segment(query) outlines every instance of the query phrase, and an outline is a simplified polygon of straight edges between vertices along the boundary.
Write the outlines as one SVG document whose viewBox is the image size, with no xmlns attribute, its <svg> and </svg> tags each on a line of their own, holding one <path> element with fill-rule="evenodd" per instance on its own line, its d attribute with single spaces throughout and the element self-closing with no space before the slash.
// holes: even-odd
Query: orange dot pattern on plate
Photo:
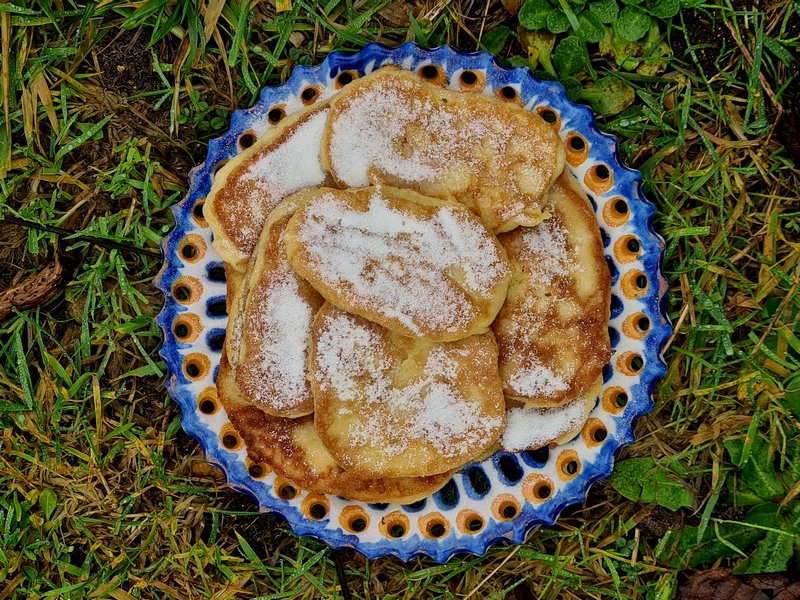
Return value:
<svg viewBox="0 0 800 600">
<path fill-rule="evenodd" d="M 417 72 L 419 76 L 430 83 L 441 86 L 445 86 L 447 83 L 447 76 L 445 70 L 435 65 L 427 64 L 418 68 Z"/>
<path fill-rule="evenodd" d="M 323 495 L 311 492 L 302 500 L 301 509 L 306 517 L 313 520 L 321 520 L 327 518 L 330 512 L 330 501 Z"/>
<path fill-rule="evenodd" d="M 456 519 L 456 525 L 461 533 L 473 535 L 478 533 L 483 530 L 485 523 L 484 517 L 474 510 L 470 509 L 465 509 L 458 512 Z"/>
<path fill-rule="evenodd" d="M 257 135 L 253 130 L 249 130 L 242 133 L 239 137 L 238 142 L 240 151 L 244 150 L 253 146 L 257 140 Z"/>
<path fill-rule="evenodd" d="M 459 75 L 458 86 L 461 92 L 479 93 L 484 90 L 486 83 L 486 77 L 484 72 L 477 70 L 464 70 Z"/>
<path fill-rule="evenodd" d="M 267 465 L 263 463 L 259 463 L 253 462 L 248 456 L 245 461 L 245 465 L 247 469 L 249 476 L 255 479 L 261 479 L 267 476 L 271 472 L 271 468 Z"/>
<path fill-rule="evenodd" d="M 274 125 L 280 122 L 286 115 L 285 105 L 281 104 L 272 106 L 267 113 L 267 118 L 270 123 Z"/>
<path fill-rule="evenodd" d="M 360 77 L 358 71 L 352 70 L 346 70 L 339 73 L 336 78 L 335 86 L 337 90 L 342 88 L 356 79 Z"/>
<path fill-rule="evenodd" d="M 622 330 L 623 334 L 632 339 L 639 340 L 645 338 L 650 331 L 651 325 L 649 318 L 643 312 L 638 312 L 627 317 L 622 324 Z"/>
<path fill-rule="evenodd" d="M 638 300 L 646 295 L 649 287 L 649 281 L 644 272 L 638 269 L 632 269 L 623 274 L 620 280 L 620 288 L 627 299 L 632 300 Z"/>
<path fill-rule="evenodd" d="M 531 473 L 523 480 L 522 489 L 523 496 L 531 503 L 537 504 L 547 500 L 552 496 L 555 489 L 552 479 L 545 475 L 537 473 Z"/>
<path fill-rule="evenodd" d="M 624 225 L 628 220 L 630 216 L 630 212 L 628 204 L 623 198 L 616 197 L 607 201 L 603 206 L 603 217 L 606 223 L 611 227 L 615 228 Z"/>
<path fill-rule="evenodd" d="M 298 495 L 299 491 L 297 487 L 289 481 L 279 477 L 277 477 L 274 482 L 274 491 L 277 498 L 288 501 L 292 500 Z"/>
<path fill-rule="evenodd" d="M 617 357 L 616 363 L 617 369 L 620 373 L 629 376 L 636 376 L 640 374 L 644 367 L 644 361 L 640 354 L 635 352 L 627 351 Z"/>
<path fill-rule="evenodd" d="M 551 125 L 555 131 L 560 131 L 561 127 L 561 123 L 560 116 L 557 111 L 553 109 L 546 106 L 541 106 L 536 109 L 536 111 L 547 123 Z"/>
<path fill-rule="evenodd" d="M 393 539 L 398 539 L 408 534 L 410 525 L 408 517 L 402 511 L 393 511 L 382 518 L 378 525 L 379 533 L 385 537 Z"/>
<path fill-rule="evenodd" d="M 318 99 L 320 95 L 320 88 L 317 86 L 308 86 L 304 88 L 300 94 L 301 101 L 305 106 L 309 106 L 315 103 Z"/>
<path fill-rule="evenodd" d="M 598 164 L 588 169 L 584 177 L 584 183 L 593 193 L 599 196 L 609 191 L 613 186 L 613 182 L 614 178 L 613 173 L 606 164 Z"/>
<path fill-rule="evenodd" d="M 607 438 L 608 431 L 606 427 L 600 419 L 590 417 L 584 425 L 582 432 L 583 442 L 589 447 L 596 447 L 602 445 Z"/>
<path fill-rule="evenodd" d="M 495 89 L 495 97 L 504 102 L 511 103 L 521 106 L 523 105 L 521 96 L 518 90 L 513 86 L 507 85 L 497 89 Z"/>
<path fill-rule="evenodd" d="M 568 481 L 576 477 L 581 472 L 582 464 L 577 452 L 571 449 L 561 451 L 556 459 L 556 466 L 558 477 L 563 481 Z"/>
<path fill-rule="evenodd" d="M 211 386 L 206 388 L 198 394 L 197 403 L 201 413 L 208 415 L 216 414 L 220 407 L 218 400 L 217 392 L 216 388 Z"/>
<path fill-rule="evenodd" d="M 244 447 L 244 443 L 242 439 L 231 423 L 225 423 L 222 427 L 219 435 L 222 446 L 229 451 L 236 452 L 240 450 Z"/>
<path fill-rule="evenodd" d="M 204 214 L 204 210 L 205 198 L 201 198 L 196 201 L 193 207 L 192 212 L 192 218 L 197 225 L 202 228 L 207 228 L 208 224 L 205 218 Z"/>
<path fill-rule="evenodd" d="M 491 507 L 492 513 L 495 519 L 499 521 L 508 521 L 512 520 L 518 516 L 520 512 L 520 501 L 512 494 L 505 493 L 503 494 L 499 494 L 493 501 Z"/>
<path fill-rule="evenodd" d="M 566 161 L 573 167 L 577 167 L 585 162 L 589 154 L 589 146 L 584 137 L 576 133 L 572 133 L 567 138 L 565 145 Z"/>
<path fill-rule="evenodd" d="M 370 524 L 370 518 L 368 513 L 361 506 L 355 505 L 348 505 L 343 507 L 339 516 L 339 524 L 346 532 L 358 534 L 368 529 Z"/>
<path fill-rule="evenodd" d="M 189 276 L 181 276 L 176 279 L 172 286 L 172 292 L 173 296 L 177 302 L 183 305 L 190 305 L 198 301 L 202 294 L 203 290 L 203 286 L 199 280 L 195 277 Z"/>
<path fill-rule="evenodd" d="M 641 251 L 641 248 L 638 239 L 632 235 L 623 235 L 614 243 L 614 255 L 618 262 L 625 264 L 632 263 L 638 259 Z"/>
<path fill-rule="evenodd" d="M 603 391 L 602 398 L 602 406 L 605 411 L 613 415 L 617 415 L 624 411 L 624 409 L 628 402 L 628 398 L 626 390 L 618 386 L 613 386 Z"/>
<path fill-rule="evenodd" d="M 180 313 L 173 323 L 173 333 L 178 340 L 183 343 L 191 343 L 195 341 L 203 330 L 203 326 L 199 316 L 192 313 Z"/>
<path fill-rule="evenodd" d="M 184 374 L 189 381 L 198 381 L 203 379 L 209 374 L 211 367 L 210 359 L 206 355 L 199 353 L 190 353 L 184 357 L 183 364 L 183 368 Z"/>
<path fill-rule="evenodd" d="M 451 526 L 449 520 L 439 512 L 433 512 L 419 517 L 418 524 L 418 528 L 422 535 L 430 539 L 438 539 L 446 537 L 450 534 Z"/>
<path fill-rule="evenodd" d="M 200 235 L 194 234 L 189 234 L 179 241 L 178 247 L 178 251 L 182 258 L 188 263 L 193 264 L 198 262 L 203 259 L 206 253 L 207 247 L 205 240 Z"/>
</svg>

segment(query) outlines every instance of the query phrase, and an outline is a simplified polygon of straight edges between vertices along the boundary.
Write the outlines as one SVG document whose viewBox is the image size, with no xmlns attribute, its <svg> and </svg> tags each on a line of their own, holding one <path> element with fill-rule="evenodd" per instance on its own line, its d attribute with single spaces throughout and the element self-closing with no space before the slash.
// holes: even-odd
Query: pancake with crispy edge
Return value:
<svg viewBox="0 0 800 600">
<path fill-rule="evenodd" d="M 611 356 L 608 328 L 610 309 L 611 279 L 595 214 L 586 195 L 569 173 L 564 173 L 549 192 L 553 202 L 553 217 L 534 228 L 522 228 L 497 236 L 507 253 L 515 273 L 506 300 L 492 326 L 499 346 L 499 370 L 506 396 L 523 402 L 528 406 L 550 407 L 561 405 L 582 395 L 597 381 Z"/>
<path fill-rule="evenodd" d="M 245 273 L 248 261 L 257 243 L 264 224 L 270 212 L 284 198 L 298 190 L 332 183 L 330 178 L 320 165 L 319 154 L 320 141 L 329 110 L 329 101 L 324 101 L 313 105 L 285 118 L 267 132 L 251 146 L 234 157 L 217 172 L 204 206 L 204 215 L 215 236 L 212 245 L 222 260 L 238 271 Z"/>
<path fill-rule="evenodd" d="M 247 446 L 248 457 L 254 462 L 267 464 L 279 475 L 302 489 L 324 494 L 341 496 L 351 500 L 372 503 L 392 503 L 409 504 L 427 497 L 442 488 L 451 478 L 453 471 L 427 477 L 389 478 L 364 478 L 341 468 L 323 446 L 316 432 L 312 415 L 296 418 L 273 417 L 254 407 L 244 403 L 240 396 L 229 364 L 223 354 L 217 380 L 218 395 L 230 421 Z"/>
<path fill-rule="evenodd" d="M 289 266 L 282 237 L 287 224 L 302 200 L 301 196 L 294 195 L 284 200 L 270 213 L 248 267 L 244 283 L 240 285 L 231 304 L 236 307 L 230 322 L 233 351 L 228 352 L 229 360 L 235 369 L 235 378 L 242 397 L 248 402 L 274 416 L 297 417 L 312 413 L 314 409 L 313 398 L 307 376 L 307 358 L 312 318 L 325 301 L 308 282 L 298 276 Z M 231 354 L 235 357 L 235 362 L 230 361 Z"/>
<path fill-rule="evenodd" d="M 602 375 L 583 395 L 560 406 L 545 408 L 525 408 L 524 404 L 511 400 L 507 400 L 506 427 L 500 439 L 500 447 L 507 452 L 515 453 L 527 450 L 534 450 L 549 445 L 555 446 L 567 443 L 580 433 L 589 415 L 595 406 L 602 387 Z"/>
<path fill-rule="evenodd" d="M 539 115 L 516 105 L 479 94 L 451 91 L 425 81 L 416 74 L 390 67 L 384 67 L 351 83 L 333 100 L 322 143 L 321 159 L 323 168 L 331 173 L 340 188 L 359 188 L 368 186 L 370 174 L 376 174 L 389 185 L 413 189 L 428 196 L 460 201 L 481 218 L 488 229 L 495 233 L 511 230 L 520 225 L 533 226 L 548 217 L 545 194 L 565 166 L 565 153 L 561 138 Z"/>
<path fill-rule="evenodd" d="M 360 189 L 342 190 L 323 188 L 298 192 L 301 205 L 288 223 L 284 236 L 289 263 L 300 276 L 307 280 L 330 302 L 343 310 L 356 314 L 403 335 L 420 337 L 434 341 L 452 341 L 485 331 L 491 324 L 504 301 L 512 273 L 503 249 L 497 240 L 467 208 L 456 202 L 428 198 L 410 190 L 377 186 Z"/>
<path fill-rule="evenodd" d="M 315 402 L 315 425 L 321 441 L 337 462 L 349 471 L 365 477 L 403 477 L 429 475 L 456 468 L 479 457 L 497 441 L 505 424 L 505 404 L 497 368 L 497 348 L 491 331 L 455 341 L 439 343 L 402 336 L 361 317 L 347 313 L 326 302 L 313 321 L 309 371 Z"/>
</svg>

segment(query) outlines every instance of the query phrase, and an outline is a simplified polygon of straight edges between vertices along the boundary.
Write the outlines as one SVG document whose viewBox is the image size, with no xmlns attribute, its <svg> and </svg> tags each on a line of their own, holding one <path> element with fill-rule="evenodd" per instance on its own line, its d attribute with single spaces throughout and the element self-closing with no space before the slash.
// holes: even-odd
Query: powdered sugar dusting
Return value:
<svg viewBox="0 0 800 600">
<path fill-rule="evenodd" d="M 553 178 L 562 169 L 563 157 L 560 141 L 550 128 L 534 114 L 503 105 L 482 96 L 459 97 L 457 92 L 433 91 L 431 87 L 401 76 L 382 74 L 351 90 L 334 105 L 328 142 L 323 149 L 335 177 L 347 187 L 369 186 L 368 173 L 375 170 L 390 183 L 410 185 L 431 196 L 458 199 L 483 218 L 487 226 L 494 231 L 511 229 L 508 223 L 532 225 L 542 220 L 536 209 Z"/>
<path fill-rule="evenodd" d="M 352 315 L 337 310 L 326 316 L 315 348 L 316 379 L 323 393 L 333 393 L 343 404 L 338 411 L 339 417 L 355 413 L 359 416 L 350 422 L 348 437 L 352 448 L 377 447 L 389 457 L 398 456 L 419 442 L 430 445 L 444 458 L 461 456 L 465 448 L 486 443 L 486 438 L 502 426 L 502 416 L 488 416 L 478 400 L 465 397 L 457 384 L 459 372 L 449 343 L 434 344 L 421 371 L 402 386 L 392 383 L 398 369 L 398 358 L 389 356 L 385 348 L 386 341 L 379 327 Z"/>
<path fill-rule="evenodd" d="M 529 276 L 536 284 L 553 285 L 559 277 L 566 277 L 580 266 L 574 256 L 580 251 L 568 248 L 568 230 L 557 216 L 546 221 L 533 228 L 525 228 L 522 238 L 523 243 L 520 259 L 527 262 L 530 270 Z"/>
<path fill-rule="evenodd" d="M 233 171 L 229 176 L 226 185 L 231 204 L 235 202 L 236 211 L 220 215 L 220 219 L 226 221 L 225 231 L 233 240 L 245 259 L 252 253 L 268 215 L 281 200 L 291 194 L 304 188 L 322 185 L 326 179 L 326 174 L 320 165 L 319 154 L 322 136 L 329 111 L 326 107 L 316 112 L 294 126 L 290 133 L 280 144 L 265 147 L 255 160 L 245 163 L 248 167 L 243 171 Z"/>
<path fill-rule="evenodd" d="M 263 160 L 254 161 L 240 179 L 243 182 L 253 182 L 256 186 L 249 197 L 254 198 L 265 193 L 273 204 L 266 213 L 283 198 L 296 191 L 303 188 L 322 184 L 325 178 L 325 174 L 319 162 L 319 152 L 321 140 L 329 109 L 326 108 L 315 113 L 308 120 L 301 122 L 287 139 L 264 156 Z"/>
<path fill-rule="evenodd" d="M 250 371 L 249 376 L 263 383 L 252 387 L 251 396 L 255 401 L 272 407 L 278 411 L 288 410 L 309 394 L 306 379 L 306 360 L 313 312 L 309 302 L 300 295 L 297 277 L 290 272 L 280 274 L 271 281 L 268 289 L 260 287 L 255 290 L 250 300 L 251 309 L 247 324 L 249 330 L 258 333 L 256 351 L 253 356 L 249 356 L 246 365 Z"/>
<path fill-rule="evenodd" d="M 325 284 L 337 289 L 345 286 L 348 301 L 372 307 L 387 318 L 397 320 L 412 333 L 420 335 L 423 329 L 441 331 L 459 331 L 482 317 L 476 310 L 473 299 L 480 301 L 491 299 L 496 293 L 496 287 L 508 277 L 510 268 L 491 235 L 459 205 L 437 206 L 431 218 L 421 219 L 394 199 L 390 204 L 378 188 L 369 198 L 368 209 L 363 212 L 353 209 L 344 196 L 327 193 L 310 200 L 303 210 L 304 219 L 297 236 L 304 247 L 309 265 Z M 459 279 L 460 287 L 452 280 L 454 275 Z"/>
<path fill-rule="evenodd" d="M 523 367 L 515 372 L 508 382 L 512 388 L 519 391 L 525 395 L 531 397 L 552 397 L 558 392 L 566 391 L 569 387 L 566 381 L 544 365 L 533 362 L 533 363 Z"/>
<path fill-rule="evenodd" d="M 584 423 L 591 409 L 584 398 L 579 398 L 562 406 L 550 408 L 512 408 L 507 411 L 507 421 L 505 430 L 499 443 L 503 449 L 512 453 L 539 448 L 559 438 Z"/>
</svg>

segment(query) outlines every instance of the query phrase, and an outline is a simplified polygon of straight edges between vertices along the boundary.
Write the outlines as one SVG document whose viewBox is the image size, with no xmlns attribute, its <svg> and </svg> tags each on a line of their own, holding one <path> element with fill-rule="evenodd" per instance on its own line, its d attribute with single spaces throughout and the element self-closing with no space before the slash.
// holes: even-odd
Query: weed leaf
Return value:
<svg viewBox="0 0 800 600">
<path fill-rule="evenodd" d="M 680 0 L 655 0 L 647 5 L 646 10 L 652 15 L 660 19 L 666 20 L 676 15 L 680 10 Z"/>
<path fill-rule="evenodd" d="M 786 571 L 788 560 L 793 554 L 794 535 L 769 531 L 759 543 L 757 548 L 750 558 L 742 562 L 733 570 L 733 574 L 749 574 L 779 572 Z"/>
<path fill-rule="evenodd" d="M 57 505 L 57 496 L 55 492 L 49 488 L 43 490 L 40 495 L 38 501 L 43 512 L 45 521 L 49 521 Z"/>
<path fill-rule="evenodd" d="M 585 69 L 583 47 L 577 36 L 570 36 L 560 41 L 553 55 L 553 62 L 562 77 L 568 77 Z"/>
<path fill-rule="evenodd" d="M 742 469 L 742 475 L 744 480 L 753 490 L 760 497 L 767 500 L 784 492 L 783 486 L 775 473 L 769 446 L 758 436 L 754 441 L 750 454 Z"/>
<path fill-rule="evenodd" d="M 519 21 L 522 26 L 529 30 L 535 30 L 547 28 L 547 21 L 548 15 L 556 10 L 554 7 L 545 0 L 528 0 L 522 7 L 519 13 Z"/>
<path fill-rule="evenodd" d="M 596 43 L 602 40 L 605 34 L 605 30 L 602 21 L 593 13 L 585 10 L 578 14 L 577 18 L 580 25 L 579 34 L 585 41 Z"/>
<path fill-rule="evenodd" d="M 485 35 L 482 40 L 482 44 L 485 49 L 493 54 L 498 54 L 503 48 L 511 32 L 509 28 L 504 26 L 500 26 L 492 30 Z"/>
<path fill-rule="evenodd" d="M 638 7 L 634 6 L 627 6 L 620 14 L 617 24 L 617 31 L 623 39 L 632 42 L 639 40 L 648 32 L 651 22 L 651 18 L 645 11 Z"/>
<path fill-rule="evenodd" d="M 593 2 L 589 4 L 589 11 L 595 15 L 603 24 L 611 24 L 616 21 L 619 13 L 619 8 L 616 0 L 602 0 L 597 2 Z"/>
<path fill-rule="evenodd" d="M 552 33 L 556 34 L 563 33 L 569 30 L 571 25 L 566 14 L 560 10 L 554 10 L 547 15 L 547 27 Z"/>
</svg>

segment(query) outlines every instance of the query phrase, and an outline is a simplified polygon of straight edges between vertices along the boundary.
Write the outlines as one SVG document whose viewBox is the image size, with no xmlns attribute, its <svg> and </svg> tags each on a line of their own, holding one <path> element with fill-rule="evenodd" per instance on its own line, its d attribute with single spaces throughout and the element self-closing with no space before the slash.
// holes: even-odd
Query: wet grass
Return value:
<svg viewBox="0 0 800 600">
<path fill-rule="evenodd" d="M 667 242 L 665 271 L 672 287 L 668 309 L 676 331 L 665 354 L 669 371 L 656 390 L 657 408 L 637 424 L 637 440 L 619 458 L 649 457 L 670 466 L 670 478 L 690 493 L 691 505 L 675 509 L 625 498 L 609 482 L 596 483 L 584 504 L 568 508 L 554 527 L 536 530 L 521 547 L 495 546 L 485 557 L 459 556 L 442 566 L 420 558 L 407 564 L 391 559 L 368 561 L 355 552 L 341 552 L 348 589 L 356 598 L 672 598 L 679 585 L 698 571 L 740 562 L 738 555 L 691 564 L 681 560 L 678 531 L 719 531 L 726 521 L 741 522 L 750 506 L 777 503 L 789 510 L 798 491 L 793 469 L 798 424 L 794 391 L 800 389 L 800 204 L 797 200 L 799 141 L 796 49 L 800 27 L 794 4 L 742 5 L 726 3 L 684 8 L 663 31 L 675 52 L 665 70 L 653 76 L 621 73 L 636 92 L 635 104 L 619 115 L 600 119 L 601 127 L 619 137 L 625 162 L 643 171 L 645 193 L 659 208 L 655 226 Z M 0 222 L 0 292 L 58 264 L 64 269 L 47 302 L 9 315 L 0 325 L 0 598 L 307 598 L 343 596 L 332 553 L 314 540 L 294 538 L 280 518 L 261 516 L 248 498 L 225 487 L 221 474 L 203 461 L 199 446 L 180 429 L 180 411 L 166 394 L 159 332 L 153 321 L 163 300 L 152 286 L 159 258 Z M 20 0 L 0 6 L 4 99 L 0 144 L 0 214 L 154 251 L 172 223 L 168 207 L 185 194 L 189 169 L 204 158 L 206 141 L 225 129 L 231 110 L 252 104 L 261 86 L 285 81 L 294 65 L 317 63 L 333 50 L 356 49 L 374 40 L 393 45 L 409 40 L 476 50 L 490 32 L 505 25 L 512 31 L 498 51 L 505 60 L 528 54 L 513 34 L 518 21 L 500 3 L 340 2 L 238 3 L 234 0 L 73 3 Z M 726 448 L 739 439 L 746 454 L 764 452 L 776 472 L 764 495 L 748 475 L 748 458 Z M 596 52 L 591 63 L 600 75 L 614 67 Z"/>
</svg>

